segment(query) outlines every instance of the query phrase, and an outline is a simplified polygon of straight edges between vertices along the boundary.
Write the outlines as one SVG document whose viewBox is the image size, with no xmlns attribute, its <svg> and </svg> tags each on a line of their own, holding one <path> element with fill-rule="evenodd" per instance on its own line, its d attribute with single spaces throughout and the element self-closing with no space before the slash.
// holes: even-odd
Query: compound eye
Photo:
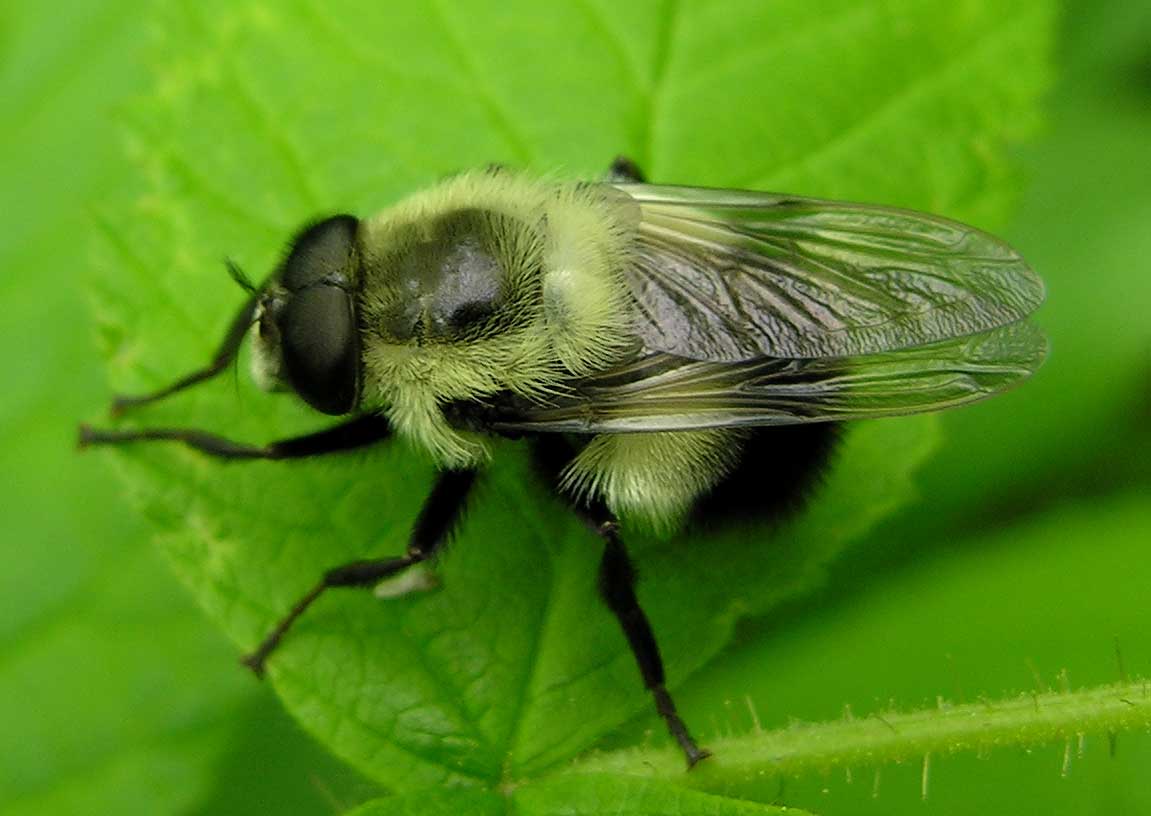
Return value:
<svg viewBox="0 0 1151 816">
<path fill-rule="evenodd" d="M 346 282 L 348 261 L 353 249 L 359 220 L 350 215 L 338 215 L 315 224 L 302 231 L 292 242 L 292 248 L 283 265 L 280 281 L 287 290 L 294 292 L 325 281 L 337 281 Z"/>
<path fill-rule="evenodd" d="M 340 287 L 329 285 L 318 285 L 297 293 L 285 304 L 279 319 L 282 355 L 287 380 L 306 402 L 317 410 L 330 415 L 346 414 L 356 406 L 358 395 L 358 342 L 352 297 Z"/>
</svg>

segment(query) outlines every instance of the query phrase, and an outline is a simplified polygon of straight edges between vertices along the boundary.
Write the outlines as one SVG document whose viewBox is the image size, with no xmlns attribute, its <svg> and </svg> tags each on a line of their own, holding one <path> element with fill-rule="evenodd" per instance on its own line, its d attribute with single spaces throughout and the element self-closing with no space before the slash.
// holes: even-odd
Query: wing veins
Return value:
<svg viewBox="0 0 1151 816">
<path fill-rule="evenodd" d="M 638 333 L 649 348 L 699 360 L 731 362 L 765 356 L 807 358 L 849 356 L 916 347 L 955 337 L 975 335 L 1022 319 L 1042 301 L 1042 285 L 1010 246 L 981 231 L 936 216 L 885 207 L 717 190 L 619 185 L 640 204 L 639 257 L 631 274 L 639 304 Z"/>
</svg>

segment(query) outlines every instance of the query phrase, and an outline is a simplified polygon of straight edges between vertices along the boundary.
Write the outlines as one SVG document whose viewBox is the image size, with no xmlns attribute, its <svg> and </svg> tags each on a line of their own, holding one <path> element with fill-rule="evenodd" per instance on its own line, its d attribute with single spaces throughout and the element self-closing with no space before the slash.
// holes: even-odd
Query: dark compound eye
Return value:
<svg viewBox="0 0 1151 816">
<path fill-rule="evenodd" d="M 354 246 L 359 221 L 353 215 L 338 215 L 320 222 L 306 229 L 297 236 L 282 269 L 280 280 L 284 287 L 290 291 L 298 291 L 324 281 L 346 282 L 348 260 Z"/>
<path fill-rule="evenodd" d="M 346 414 L 354 408 L 358 395 L 359 351 L 352 295 L 337 286 L 321 284 L 297 293 L 286 303 L 279 318 L 282 356 L 288 381 L 306 402 L 317 410 L 330 415 Z"/>
</svg>

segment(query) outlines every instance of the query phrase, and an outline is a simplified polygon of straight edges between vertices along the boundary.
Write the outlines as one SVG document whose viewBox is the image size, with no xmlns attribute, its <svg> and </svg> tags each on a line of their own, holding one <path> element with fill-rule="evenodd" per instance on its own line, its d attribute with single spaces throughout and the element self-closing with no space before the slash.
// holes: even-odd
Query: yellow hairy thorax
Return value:
<svg viewBox="0 0 1151 816">
<path fill-rule="evenodd" d="M 457 177 L 406 200 L 364 222 L 361 265 L 365 272 L 361 309 L 365 340 L 362 408 L 383 410 L 399 432 L 430 452 L 445 467 L 472 467 L 489 457 L 484 435 L 464 432 L 451 426 L 441 411 L 445 403 L 483 399 L 504 392 L 542 401 L 562 392 L 573 379 L 610 367 L 634 348 L 631 303 L 623 273 L 629 261 L 635 214 L 621 197 L 598 187 L 527 179 L 514 174 L 474 172 Z M 494 240 L 508 287 L 497 332 L 435 341 L 399 341 L 389 335 L 382 317 L 406 292 L 388 274 L 387 253 L 418 225 L 462 208 L 491 212 Z"/>
</svg>

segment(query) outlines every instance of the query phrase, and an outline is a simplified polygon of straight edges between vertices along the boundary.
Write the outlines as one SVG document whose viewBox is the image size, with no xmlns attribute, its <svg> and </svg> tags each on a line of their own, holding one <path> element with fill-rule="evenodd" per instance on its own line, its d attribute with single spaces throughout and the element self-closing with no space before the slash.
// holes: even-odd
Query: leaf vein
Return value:
<svg viewBox="0 0 1151 816">
<path fill-rule="evenodd" d="M 655 164 L 656 147 L 658 143 L 657 128 L 662 117 L 663 99 L 667 74 L 671 59 L 672 44 L 680 24 L 681 6 L 678 0 L 666 0 L 663 13 L 661 17 L 662 23 L 654 56 L 648 114 L 646 119 L 644 135 L 641 141 L 643 148 L 641 166 L 649 175 L 656 176 L 660 173 Z"/>
<path fill-rule="evenodd" d="M 788 29 L 784 33 L 772 40 L 754 42 L 739 50 L 727 52 L 723 58 L 710 63 L 685 77 L 677 89 L 682 93 L 686 90 L 693 90 L 698 86 L 716 86 L 719 78 L 726 72 L 738 69 L 740 74 L 747 74 L 745 62 L 752 65 L 760 61 L 773 61 L 779 58 L 781 52 L 823 38 L 830 30 L 839 32 L 854 30 L 861 23 L 874 16 L 876 6 L 861 3 L 845 13 L 829 17 L 823 14 L 816 15 L 812 23 Z"/>
<path fill-rule="evenodd" d="M 832 161 L 835 156 L 869 135 L 888 119 L 932 91 L 964 79 L 963 72 L 965 68 L 986 58 L 1011 40 L 1016 28 L 1038 14 L 1040 7 L 1035 7 L 1028 13 L 1018 14 L 1014 19 L 1002 25 L 969 48 L 888 97 L 872 110 L 859 118 L 849 127 L 834 134 L 831 138 L 804 155 L 780 167 L 761 170 L 749 175 L 745 181 L 736 182 L 734 186 L 749 189 L 764 189 L 779 184 L 778 180 L 801 169 L 811 170 Z"/>
<path fill-rule="evenodd" d="M 478 99 L 489 119 L 516 155 L 517 159 L 521 164 L 531 165 L 533 153 L 526 138 L 522 135 L 488 84 L 451 21 L 443 6 L 442 0 L 429 0 L 429 5 L 444 34 L 444 40 L 472 80 L 474 96 Z"/>
<path fill-rule="evenodd" d="M 273 121 L 269 112 L 260 102 L 258 96 L 253 92 L 246 79 L 242 77 L 234 61 L 224 56 L 221 60 L 226 76 L 236 92 L 237 98 L 252 120 L 258 125 L 281 156 L 290 176 L 307 208 L 312 211 L 319 210 L 327 196 L 321 193 L 312 179 L 301 151 L 291 139 L 285 127 Z"/>
<path fill-rule="evenodd" d="M 545 632 L 548 630 L 554 610 L 553 599 L 556 593 L 556 584 L 557 572 L 554 561 L 556 555 L 550 551 L 547 560 L 547 591 L 543 597 L 543 607 L 537 617 L 538 625 L 534 628 L 530 644 L 525 651 L 527 670 L 524 674 L 524 681 L 516 697 L 515 709 L 510 720 L 514 725 L 507 746 L 505 765 L 502 776 L 505 781 L 513 777 L 511 763 L 516 759 L 516 748 L 523 738 L 524 714 L 532 698 L 530 694 L 536 682 Z"/>
<path fill-rule="evenodd" d="M 297 671 L 280 666 L 275 673 L 281 678 L 289 679 L 310 696 L 311 703 L 327 711 L 338 719 L 349 720 L 365 730 L 376 735 L 381 744 L 389 746 L 394 750 L 436 767 L 441 768 L 449 774 L 481 782 L 490 782 L 491 778 L 476 771 L 463 769 L 457 765 L 446 765 L 444 756 L 431 754 L 400 741 L 394 733 L 383 733 L 372 723 L 349 712 L 348 707 L 333 705 L 330 697 L 321 692 L 310 680 L 310 673 Z"/>
</svg>

